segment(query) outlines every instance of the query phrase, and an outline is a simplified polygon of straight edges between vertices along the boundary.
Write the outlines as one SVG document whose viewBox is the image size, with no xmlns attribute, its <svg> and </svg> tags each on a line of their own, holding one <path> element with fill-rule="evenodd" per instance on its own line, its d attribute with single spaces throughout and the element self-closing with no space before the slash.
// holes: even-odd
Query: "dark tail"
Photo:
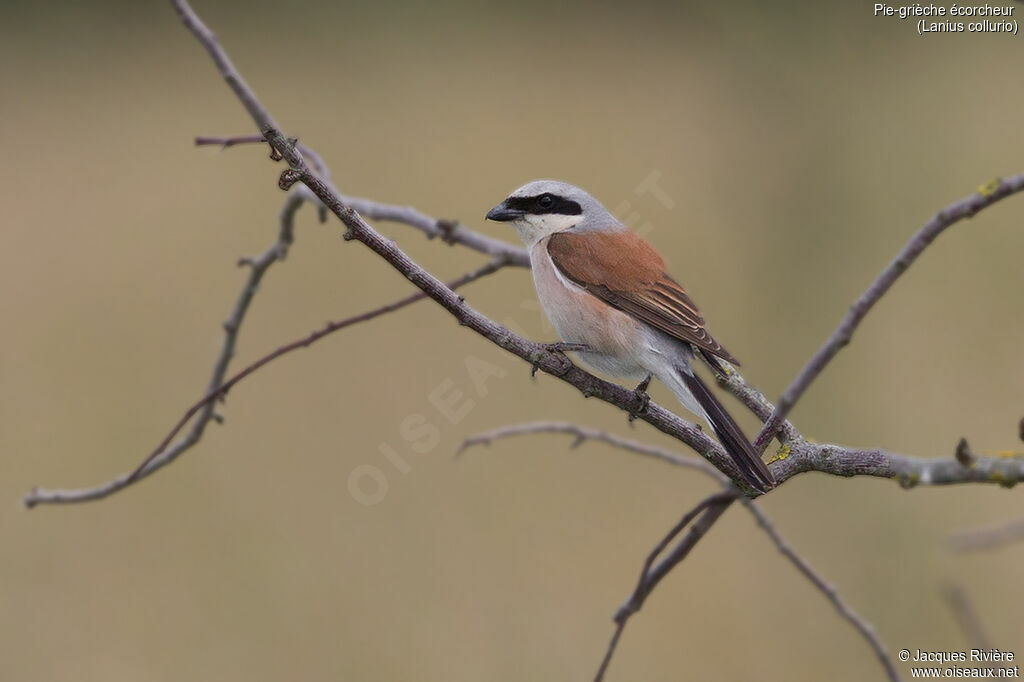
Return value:
<svg viewBox="0 0 1024 682">
<path fill-rule="evenodd" d="M 744 477 L 752 487 L 762 492 L 766 492 L 775 486 L 775 479 L 738 425 L 699 377 L 694 373 L 680 369 L 679 375 L 696 400 L 702 407 L 717 437 Z"/>
</svg>

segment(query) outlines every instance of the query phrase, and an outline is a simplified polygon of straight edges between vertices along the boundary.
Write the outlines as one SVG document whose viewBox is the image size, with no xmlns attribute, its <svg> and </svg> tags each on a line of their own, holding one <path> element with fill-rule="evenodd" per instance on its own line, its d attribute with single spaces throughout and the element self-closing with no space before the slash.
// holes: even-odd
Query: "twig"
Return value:
<svg viewBox="0 0 1024 682">
<path fill-rule="evenodd" d="M 575 436 L 572 448 L 588 440 L 603 442 L 617 448 L 657 459 L 675 465 L 694 469 L 706 474 L 735 493 L 728 478 L 702 460 L 678 454 L 669 450 L 601 431 L 565 422 L 534 422 L 504 427 L 472 436 L 462 443 L 459 452 L 478 445 L 487 445 L 497 440 L 539 433 L 558 433 Z M 783 539 L 762 509 L 752 499 L 740 498 L 744 505 L 783 555 L 819 590 L 824 593 L 841 617 L 848 621 L 866 640 L 884 666 L 891 680 L 899 680 L 898 674 L 873 626 L 843 601 L 836 589 L 811 567 L 810 563 Z M 599 671 L 598 680 L 604 672 L 624 629 L 626 618 L 617 617 L 615 630 Z M 641 574 L 641 582 L 630 601 L 636 600 L 654 557 L 663 549 L 668 540 L 678 534 L 686 524 L 681 522 L 652 553 Z M 691 517 L 685 516 L 684 521 Z"/>
<path fill-rule="evenodd" d="M 583 372 L 562 355 L 517 335 L 469 307 L 453 290 L 408 258 L 397 246 L 380 236 L 361 216 L 410 224 L 426 233 L 500 258 L 501 264 L 527 264 L 523 250 L 466 229 L 455 222 L 435 220 L 409 207 L 395 207 L 345 198 L 330 184 L 326 167 L 313 151 L 282 135 L 281 129 L 245 83 L 214 36 L 184 0 L 172 0 L 183 23 L 205 47 L 223 77 L 253 119 L 261 135 L 244 141 L 264 141 L 290 165 L 278 181 L 283 190 L 300 182 L 347 226 L 346 238 L 361 241 L 423 291 L 384 308 L 391 310 L 428 296 L 433 299 L 466 326 L 537 367 L 632 414 L 638 408 L 636 393 Z M 907 485 L 987 480 L 1010 485 L 1024 477 L 1024 458 L 999 465 L 996 458 L 974 458 L 965 464 L 954 460 L 924 460 L 924 466 L 883 450 L 859 450 L 807 443 L 785 419 L 792 407 L 839 350 L 847 344 L 866 314 L 924 249 L 948 226 L 1024 188 L 1023 174 L 1002 180 L 943 210 L 917 233 L 895 259 L 854 304 L 847 316 L 781 397 L 755 442 L 762 450 L 782 427 L 784 448 L 777 457 L 782 480 L 808 469 L 844 475 L 885 475 Z M 343 327 L 327 328 L 269 354 L 224 385 L 227 365 L 233 354 L 238 331 L 260 279 L 272 263 L 284 257 L 292 236 L 290 222 L 287 230 L 283 225 L 277 242 L 260 257 L 245 262 L 251 266 L 249 278 L 225 327 L 226 337 L 205 398 L 194 406 L 156 451 L 134 473 L 87 491 L 35 491 L 25 500 L 29 507 L 40 502 L 81 501 L 105 496 L 166 465 L 200 438 L 207 423 L 215 417 L 214 404 L 232 385 L 271 360 Z M 637 587 L 615 616 L 617 627 L 596 678 L 601 681 L 629 617 L 639 609 L 656 585 L 684 558 L 741 493 L 729 482 L 727 490 L 708 497 L 686 515 L 648 556 Z M 840 600 L 834 589 L 783 541 L 756 505 L 745 501 L 763 529 L 805 576 L 828 596 L 837 610 L 869 640 L 893 680 L 899 679 L 873 629 Z M 640 418 L 694 448 L 719 468 L 736 475 L 718 444 L 705 436 L 697 427 L 652 403 Z M 740 380 L 722 379 L 746 397 L 745 404 L 763 415 L 768 401 Z M 170 439 L 196 414 L 192 429 L 181 441 L 169 446 Z M 689 531 L 656 566 L 657 557 L 689 525 Z M 289 195 L 289 202 L 302 202 L 303 194 L 298 188 Z M 320 174 L 314 173 L 303 157 L 309 157 Z M 366 313 L 359 321 L 388 311 Z M 709 473 L 707 467 L 688 464 Z"/>
<path fill-rule="evenodd" d="M 215 414 L 213 399 L 202 403 L 183 417 L 168 436 L 140 467 L 131 473 L 120 476 L 104 484 L 91 488 L 70 490 L 33 488 L 24 499 L 24 503 L 29 509 L 40 503 L 57 504 L 83 502 L 101 499 L 126 487 L 170 463 L 200 440 L 208 424 Z M 221 350 L 216 360 L 206 393 L 215 396 L 221 387 L 236 345 L 239 330 L 254 296 L 265 273 L 273 263 L 283 259 L 293 239 L 294 215 L 304 201 L 298 193 L 290 193 L 282 210 L 277 240 L 259 257 L 243 260 L 250 268 L 249 275 L 237 299 L 232 312 L 223 325 L 225 335 Z M 195 419 L 189 432 L 171 445 L 171 440 L 194 414 Z"/>
<path fill-rule="evenodd" d="M 839 476 L 868 476 L 891 479 L 905 488 L 920 486 L 960 484 L 970 482 L 996 484 L 1009 487 L 1024 479 L 1024 457 L 976 457 L 971 467 L 965 467 L 951 457 L 925 458 L 894 453 L 883 449 L 860 449 L 825 443 L 814 443 L 797 438 L 781 448 L 771 462 L 772 472 L 780 483 L 806 471 L 816 471 Z M 562 422 L 532 422 L 519 425 L 507 426 L 472 436 L 464 441 L 459 450 L 503 437 L 546 432 L 570 433 L 578 438 L 598 440 L 674 463 L 681 456 L 653 446 Z M 695 468 L 697 461 L 684 458 L 688 467 Z"/>
<path fill-rule="evenodd" d="M 635 392 L 603 380 L 573 365 L 565 356 L 518 335 L 469 307 L 460 296 L 410 259 L 395 244 L 374 231 L 325 179 L 312 173 L 294 142 L 280 133 L 274 121 L 236 71 L 222 48 L 185 0 L 171 0 L 183 22 L 208 51 L 226 81 L 245 106 L 268 143 L 291 167 L 280 176 L 279 185 L 286 190 L 301 182 L 347 226 L 346 238 L 361 241 L 453 315 L 460 323 L 540 369 L 578 388 L 586 396 L 595 396 L 633 415 L 642 407 Z M 1024 478 L 1024 458 L 983 458 L 969 469 L 952 460 L 914 460 L 880 450 L 855 450 L 834 446 L 796 442 L 786 445 L 774 459 L 773 475 L 781 482 L 800 472 L 814 470 L 843 476 L 872 475 L 893 478 L 905 485 L 972 482 L 991 482 L 1009 486 Z M 717 442 L 704 435 L 700 428 L 652 402 L 639 418 L 693 448 L 719 469 L 738 479 L 734 466 Z M 382 214 L 416 223 L 428 234 L 445 234 L 456 241 L 490 254 L 490 244 L 474 244 L 476 233 L 464 232 L 410 210 L 385 207 Z M 996 190 L 970 205 L 975 212 L 1018 189 L 1024 182 L 1024 173 L 1002 182 Z M 509 263 L 517 263 L 523 251 L 492 239 L 497 245 L 497 253 L 508 254 Z M 105 494 L 124 486 L 120 478 L 103 487 Z M 207 393 L 215 391 L 220 385 L 216 381 Z M 31 505 L 37 496 L 30 494 L 27 500 Z M 778 412 L 774 419 L 780 421 L 784 412 Z M 158 457 L 151 464 L 165 461 Z"/>
<path fill-rule="evenodd" d="M 744 499 L 745 505 L 755 518 L 759 526 L 772 540 L 780 552 L 820 591 L 827 597 L 841 617 L 851 624 L 869 644 L 892 682 L 899 682 L 901 678 L 885 647 L 873 626 L 850 607 L 840 596 L 836 588 L 828 582 L 799 554 L 783 539 L 761 508 L 752 501 Z"/>
<path fill-rule="evenodd" d="M 198 441 L 202 434 L 201 428 L 193 439 L 191 433 L 182 441 L 183 447 L 175 443 L 173 456 L 168 457 L 165 451 L 171 441 L 197 412 L 204 411 L 197 423 L 208 420 L 217 401 L 223 400 L 235 385 L 260 368 L 278 358 L 295 350 L 307 347 L 330 334 L 353 325 L 368 321 L 426 298 L 424 292 L 416 292 L 401 299 L 369 311 L 337 321 L 330 322 L 321 329 L 303 338 L 287 344 L 260 358 L 222 383 L 189 408 L 171 430 L 146 459 L 129 474 L 99 487 L 79 490 L 50 490 L 34 489 L 24 501 L 30 507 L 42 503 L 69 503 L 90 501 L 122 489 L 147 476 L 157 469 L 156 462 L 168 463 Z M 499 258 L 495 258 L 483 266 L 447 284 L 453 290 L 493 273 L 507 264 Z M 252 264 L 254 271 L 259 265 L 258 261 Z"/>
<path fill-rule="evenodd" d="M 588 440 L 604 442 L 612 446 L 680 466 L 697 470 L 710 476 L 720 483 L 724 484 L 729 483 L 729 479 L 703 459 L 679 454 L 638 441 L 617 436 L 611 433 L 585 427 L 568 422 L 543 421 L 512 425 L 476 434 L 467 438 L 461 443 L 456 452 L 456 458 L 470 448 L 481 445 L 490 445 L 493 441 L 533 434 L 567 434 L 575 437 L 570 447 L 574 448 Z"/>
<path fill-rule="evenodd" d="M 1019 519 L 997 526 L 960 531 L 950 536 L 949 541 L 951 549 L 962 552 L 994 549 L 1015 542 L 1024 540 L 1024 519 Z"/>
<path fill-rule="evenodd" d="M 690 538 L 690 535 L 655 567 L 654 563 L 665 549 L 698 515 L 718 506 L 729 506 L 737 497 L 737 490 L 727 490 L 710 495 L 683 516 L 653 549 L 645 560 L 636 587 L 631 595 L 619 609 L 614 618 L 616 622 L 624 621 L 640 610 L 647 597 L 671 569 L 689 553 L 689 548 L 679 549 L 685 545 L 695 544 L 699 538 Z"/>
<path fill-rule="evenodd" d="M 496 239 L 475 231 L 457 222 L 433 218 L 410 206 L 401 206 L 379 202 L 367 198 L 347 196 L 338 193 L 338 198 L 366 219 L 400 223 L 418 229 L 430 239 L 439 237 L 448 244 L 457 244 L 484 254 L 503 259 L 511 266 L 530 267 L 529 256 L 524 248 Z M 218 145 L 226 149 L 239 144 L 258 143 L 267 143 L 263 135 L 240 135 L 227 137 L 206 136 L 195 138 L 195 145 Z M 326 165 L 315 151 L 300 143 L 296 143 L 298 150 L 302 155 L 310 158 L 320 174 L 329 177 Z M 320 204 L 320 200 L 310 192 L 309 199 Z"/>
<path fill-rule="evenodd" d="M 811 358 L 792 383 L 781 395 L 774 412 L 754 441 L 755 450 L 762 453 L 797 401 L 839 351 L 849 343 L 855 331 L 870 310 L 931 243 L 947 228 L 1008 196 L 1024 190 L 1024 172 L 1005 179 L 998 179 L 983 187 L 977 192 L 942 209 L 916 233 L 894 259 L 854 303 L 842 321 L 829 338 Z"/>
<path fill-rule="evenodd" d="M 773 413 L 775 407 L 762 392 L 747 383 L 735 368 L 728 363 L 719 359 L 718 364 L 726 369 L 727 374 L 720 374 L 712 363 L 707 363 L 714 373 L 718 384 L 727 390 L 763 422 L 767 421 Z M 779 436 L 782 443 L 786 443 L 804 440 L 802 435 L 790 421 L 784 420 L 779 429 Z"/>
<path fill-rule="evenodd" d="M 960 585 L 951 584 L 943 591 L 945 599 L 958 625 L 964 634 L 968 644 L 972 647 L 983 649 L 991 648 L 991 641 L 969 595 Z"/>
<path fill-rule="evenodd" d="M 658 583 L 679 563 L 683 560 L 725 512 L 736 498 L 738 492 L 734 490 L 714 494 L 705 499 L 686 515 L 658 545 L 645 562 L 640 581 L 632 594 L 614 616 L 616 627 L 595 677 L 595 682 L 602 681 L 619 642 L 622 633 L 630 617 L 640 609 L 646 598 Z M 651 568 L 651 564 L 663 548 L 693 520 L 688 532 L 674 549 L 657 565 Z"/>
<path fill-rule="evenodd" d="M 240 135 L 238 136 L 196 136 L 193 143 L 197 146 L 208 146 L 215 145 L 225 149 L 242 144 L 267 143 L 262 135 Z M 316 151 L 296 140 L 296 145 L 300 152 L 312 162 L 313 166 L 322 177 L 330 178 L 330 170 L 322 158 Z"/>
</svg>

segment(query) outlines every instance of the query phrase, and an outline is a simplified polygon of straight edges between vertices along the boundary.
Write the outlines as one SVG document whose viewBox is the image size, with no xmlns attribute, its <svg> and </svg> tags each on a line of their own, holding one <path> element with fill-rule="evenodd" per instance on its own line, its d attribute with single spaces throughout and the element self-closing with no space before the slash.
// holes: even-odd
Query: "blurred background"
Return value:
<svg viewBox="0 0 1024 682">
<path fill-rule="evenodd" d="M 74 487 L 98 484 L 135 466 L 205 388 L 226 319 L 246 274 L 234 262 L 271 244 L 283 196 L 264 148 L 194 149 L 193 135 L 253 133 L 252 124 L 167 3 L 4 2 L 0 34 L 0 205 L 4 206 L 0 277 L 4 351 L 0 359 L 0 680 L 63 680 L 313 680 L 590 680 L 612 632 L 611 615 L 631 589 L 645 554 L 686 509 L 715 488 L 706 478 L 595 444 L 571 450 L 567 437 L 534 436 L 451 457 L 464 436 L 501 425 L 539 419 L 569 420 L 671 447 L 672 440 L 547 376 L 531 381 L 527 365 L 478 338 L 427 302 L 339 334 L 273 364 L 235 388 L 202 442 L 174 465 L 119 495 L 88 505 L 23 509 L 19 500 L 33 486 Z M 419 208 L 512 241 L 508 226 L 483 223 L 485 211 L 526 180 L 555 176 L 586 188 L 653 240 L 705 311 L 714 334 L 744 362 L 745 377 L 775 398 L 896 250 L 935 211 L 995 177 L 1024 170 L 1023 93 L 1015 77 L 1022 39 L 1000 34 L 917 35 L 912 22 L 872 16 L 872 3 L 704 3 L 216 2 L 194 4 L 278 121 L 327 159 L 343 192 Z M 1015 428 L 1024 411 L 1023 198 L 1010 198 L 946 233 L 881 304 L 796 409 L 794 419 L 809 437 L 929 456 L 950 456 L 962 435 L 980 452 L 1021 447 Z M 949 552 L 950 532 L 1024 516 L 1020 491 L 975 485 L 905 491 L 891 481 L 798 476 L 762 502 L 782 533 L 878 631 L 890 650 L 969 648 L 941 594 L 950 583 L 967 589 L 995 645 L 1024 656 L 1024 543 L 972 556 Z M 882 670 L 862 639 L 776 550 L 747 513 L 735 508 L 657 590 L 625 632 L 609 680 L 881 680 Z M 306 206 L 288 259 L 270 270 L 241 333 L 234 369 L 315 328 L 409 294 L 411 284 Z M 508 270 L 464 290 L 472 306 L 539 339 L 552 340 L 525 270 Z M 452 278 L 483 263 L 481 255 L 427 240 L 407 227 L 382 223 L 379 228 L 440 277 Z M 408 420 L 434 427 L 437 438 L 415 450 L 399 425 Z M 480 395 L 466 360 L 498 368 Z M 456 424 L 436 405 L 459 392 Z M 668 391 L 657 385 L 652 397 L 671 406 Z"/>
</svg>

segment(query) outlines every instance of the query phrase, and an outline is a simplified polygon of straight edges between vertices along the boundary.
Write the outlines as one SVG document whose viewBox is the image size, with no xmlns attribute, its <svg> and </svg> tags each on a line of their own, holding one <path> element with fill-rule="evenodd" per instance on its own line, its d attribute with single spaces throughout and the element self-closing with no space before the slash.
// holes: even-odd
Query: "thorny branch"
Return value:
<svg viewBox="0 0 1024 682">
<path fill-rule="evenodd" d="M 533 434 L 566 434 L 574 437 L 570 447 L 575 448 L 588 441 L 603 442 L 613 447 L 674 465 L 696 470 L 711 477 L 726 489 L 717 495 L 730 495 L 729 503 L 738 496 L 738 491 L 727 477 L 704 460 L 606 432 L 566 422 L 530 422 L 500 428 L 474 435 L 464 440 L 456 454 L 461 454 L 471 447 L 490 444 L 498 440 Z M 800 555 L 781 535 L 755 500 L 739 496 L 741 501 L 776 546 L 780 553 L 828 599 L 841 617 L 849 622 L 867 642 L 883 666 L 890 680 L 898 681 L 900 677 L 885 647 L 873 626 L 842 599 L 837 590 Z M 639 610 L 646 598 L 668 571 L 654 572 L 649 568 L 656 557 L 672 539 L 701 511 L 706 515 L 697 520 L 702 529 L 683 540 L 692 542 L 686 548 L 687 553 L 729 506 L 724 499 L 711 496 L 686 515 L 655 548 L 644 565 L 638 585 L 614 618 L 616 626 L 594 682 L 600 682 L 607 669 L 629 617 Z M 721 509 L 706 509 L 718 505 Z"/>
<path fill-rule="evenodd" d="M 515 334 L 474 310 L 434 277 L 410 260 L 397 246 L 383 239 L 333 188 L 309 169 L 295 145 L 279 132 L 279 127 L 238 75 L 217 40 L 183 0 L 174 2 L 183 20 L 210 53 L 225 79 L 241 98 L 263 136 L 292 167 L 282 175 L 281 184 L 287 188 L 300 181 L 347 226 L 346 237 L 363 242 L 444 307 L 464 325 L 543 370 L 577 387 L 586 395 L 598 397 L 629 412 L 635 412 L 637 399 L 631 391 L 604 381 L 567 362 L 566 358 Z M 895 478 L 905 485 L 967 481 L 1014 482 L 1024 476 L 1024 459 L 979 459 L 970 469 L 953 460 L 924 461 L 923 465 L 881 450 L 846 449 L 839 446 L 822 446 L 796 441 L 784 444 L 773 473 L 780 482 L 802 471 L 817 470 L 840 475 L 865 474 Z M 898 258 L 895 270 L 901 272 L 944 227 L 970 213 L 975 212 L 1024 187 L 1024 173 L 1005 180 L 944 210 L 921 231 L 926 237 L 913 241 L 909 256 Z M 691 446 L 723 471 L 735 473 L 718 445 L 695 426 L 653 403 L 640 418 Z M 882 284 L 869 290 L 884 293 L 895 279 L 892 266 L 880 278 Z M 876 298 L 872 293 L 864 310 L 849 326 L 851 332 Z M 461 233 L 452 229 L 451 238 Z M 429 224 L 437 231 L 437 221 Z M 776 415 L 774 421 L 781 421 L 782 415 Z"/>
<path fill-rule="evenodd" d="M 269 140 L 277 153 L 287 159 L 294 169 L 283 174 L 282 182 L 289 187 L 301 179 L 306 185 L 294 187 L 286 204 L 288 244 L 292 233 L 290 220 L 303 197 L 331 208 L 348 227 L 347 236 L 364 241 L 464 324 L 535 366 L 576 386 L 586 396 L 596 396 L 634 415 L 643 408 L 634 392 L 602 380 L 569 363 L 564 356 L 518 336 L 468 307 L 453 291 L 414 263 L 366 224 L 360 215 L 412 225 L 430 237 L 441 236 L 445 241 L 500 258 L 508 265 L 529 265 L 525 250 L 480 234 L 458 224 L 434 219 L 412 208 L 341 196 L 327 181 L 314 175 L 301 156 L 310 149 L 278 133 L 268 112 L 247 87 L 214 37 L 185 2 L 174 2 L 183 21 L 208 50 L 227 81 L 265 133 L 258 135 L 197 139 L 197 144 L 217 144 L 224 146 Z M 808 443 L 760 391 L 747 384 L 733 369 L 718 380 L 760 418 L 769 421 L 761 435 L 781 428 L 780 438 L 783 446 L 773 460 L 773 474 L 780 483 L 801 472 L 814 470 L 843 476 L 866 475 L 893 478 L 905 486 L 989 481 L 1009 486 L 1024 478 L 1024 458 L 975 458 L 968 465 L 946 458 L 926 460 L 894 454 L 881 449 L 856 449 Z M 145 476 L 177 457 L 198 440 L 213 410 L 199 414 L 187 439 L 170 446 L 166 440 L 135 471 L 95 488 L 78 490 L 33 490 L 25 499 L 26 504 L 77 502 L 101 498 Z M 736 473 L 717 443 L 703 434 L 699 428 L 652 402 L 639 417 L 690 446 L 717 467 L 735 477 Z M 905 250 L 914 251 L 910 261 L 928 244 L 943 227 L 1024 187 L 1024 174 L 1019 174 L 945 209 L 922 230 L 928 238 L 916 237 Z M 225 374 L 216 374 L 202 400 L 214 400 Z M 848 326 L 850 334 L 876 299 L 872 293 L 862 314 Z M 187 424 L 194 411 L 176 425 L 171 436 Z M 326 165 L 316 157 L 318 169 L 327 174 Z M 882 274 L 894 280 L 893 265 Z M 883 288 L 872 286 L 868 292 L 879 292 Z M 262 276 L 262 270 L 255 268 L 252 274 Z M 768 429 L 774 419 L 780 426 Z M 905 257 L 895 262 L 909 263 Z"/>
<path fill-rule="evenodd" d="M 287 137 L 234 67 L 217 40 L 185 0 L 172 0 L 182 22 L 197 38 L 254 121 L 259 134 L 234 138 L 197 138 L 197 144 L 231 145 L 265 140 L 272 148 L 272 158 L 286 160 L 290 168 L 282 174 L 278 185 L 289 191 L 277 240 L 261 257 L 243 260 L 251 271 L 225 327 L 225 340 L 204 397 L 191 408 L 159 447 L 135 471 L 93 489 L 66 491 L 33 490 L 25 504 L 76 502 L 101 498 L 123 488 L 165 466 L 200 439 L 208 422 L 215 418 L 214 405 L 237 382 L 266 363 L 338 329 L 428 297 L 437 302 L 465 326 L 540 369 L 577 387 L 586 397 L 595 396 L 633 415 L 643 408 L 634 392 L 596 377 L 573 365 L 563 354 L 519 336 L 474 310 L 448 286 L 409 259 L 396 245 L 380 236 L 363 218 L 401 222 L 448 243 L 461 245 L 494 258 L 480 270 L 492 272 L 505 265 L 528 266 L 525 250 L 475 232 L 455 222 L 432 219 L 411 207 L 395 206 L 342 196 L 330 183 L 328 168 L 312 150 Z M 283 258 L 292 240 L 294 213 L 305 199 L 333 212 L 347 228 L 345 239 L 361 241 L 421 289 L 422 293 L 327 328 L 268 354 L 224 383 L 227 367 L 233 355 L 239 329 L 259 283 L 269 266 Z M 952 457 L 923 460 L 876 449 L 857 449 L 808 442 L 786 418 L 794 405 L 836 354 L 846 345 L 871 308 L 935 238 L 953 224 L 1024 188 L 1024 173 L 990 183 L 972 195 L 943 209 L 913 236 L 901 252 L 858 299 L 832 335 L 806 365 L 774 406 L 730 368 L 718 380 L 766 422 L 754 445 L 763 450 L 776 435 L 782 446 L 772 461 L 774 475 L 780 483 L 797 474 L 811 470 L 845 476 L 868 475 L 892 478 L 904 485 L 993 482 L 1008 486 L 1024 479 L 1024 457 Z M 727 489 L 707 499 L 682 521 L 651 554 L 635 592 L 616 616 L 617 628 L 598 677 L 602 676 L 627 619 L 671 568 L 683 559 L 734 500 L 753 491 L 741 491 L 720 472 L 735 480 L 735 470 L 718 445 L 694 425 L 652 403 L 638 417 L 694 449 L 716 468 L 693 465 L 718 479 Z M 873 630 L 840 601 L 834 590 L 781 539 L 750 499 L 743 500 L 784 555 L 828 597 L 843 617 L 851 621 L 872 645 L 892 679 L 898 678 Z M 651 566 L 660 552 L 689 524 L 690 530 L 659 564 Z M 191 431 L 172 445 L 171 440 L 192 419 Z M 311 158 L 315 173 L 303 156 Z"/>
</svg>

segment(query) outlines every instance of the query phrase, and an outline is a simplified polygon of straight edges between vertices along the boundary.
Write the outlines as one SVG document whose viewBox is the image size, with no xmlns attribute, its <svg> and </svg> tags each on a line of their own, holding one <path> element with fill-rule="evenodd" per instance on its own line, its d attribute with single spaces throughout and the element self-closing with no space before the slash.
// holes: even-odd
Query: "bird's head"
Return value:
<svg viewBox="0 0 1024 682">
<path fill-rule="evenodd" d="M 529 247 L 548 235 L 572 229 L 621 229 L 621 224 L 595 199 L 583 190 L 567 183 L 553 180 L 537 180 L 526 184 L 512 192 L 506 199 L 488 212 L 486 218 L 491 220 L 510 223 L 524 243 Z"/>
</svg>

